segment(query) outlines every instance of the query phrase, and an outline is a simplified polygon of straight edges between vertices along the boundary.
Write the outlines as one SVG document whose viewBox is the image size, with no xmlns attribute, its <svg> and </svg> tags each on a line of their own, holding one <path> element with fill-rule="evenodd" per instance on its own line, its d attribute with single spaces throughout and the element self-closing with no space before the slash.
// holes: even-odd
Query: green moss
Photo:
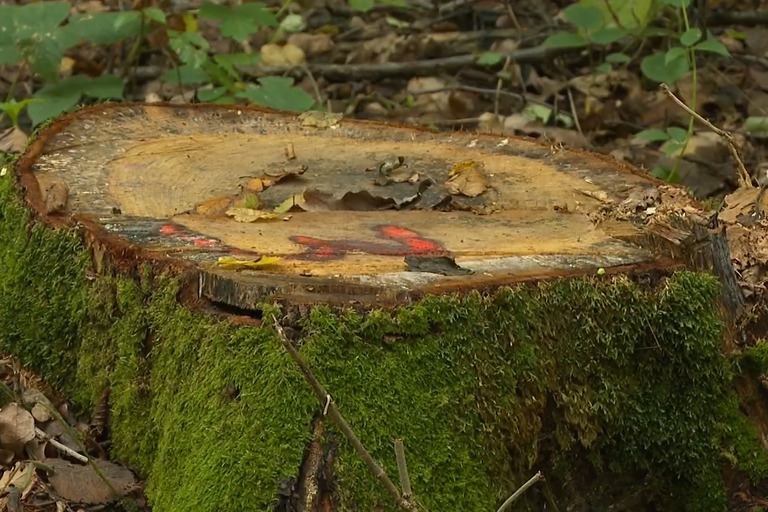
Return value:
<svg viewBox="0 0 768 512">
<path fill-rule="evenodd" d="M 404 438 L 414 490 L 428 510 L 490 511 L 534 472 L 542 469 L 561 509 L 571 506 L 603 510 L 618 503 L 627 509 L 725 510 L 725 492 L 720 470 L 724 454 L 755 481 L 768 475 L 768 458 L 735 398 L 730 367 L 720 348 L 723 326 L 717 313 L 718 282 L 707 274 L 681 272 L 649 292 L 624 279 L 604 280 L 577 279 L 502 290 L 492 295 L 430 297 L 392 311 L 374 311 L 366 315 L 317 307 L 303 320 L 300 352 L 329 390 L 360 439 L 391 475 L 397 475 L 392 442 Z M 115 455 L 141 469 L 149 477 L 148 494 L 156 511 L 271 510 L 281 481 L 296 477 L 310 436 L 310 424 L 321 409 L 269 327 L 236 327 L 178 306 L 175 278 L 155 275 L 145 266 L 132 278 L 107 272 L 89 281 L 87 254 L 78 237 L 66 230 L 54 231 L 30 222 L 7 178 L 0 181 L 0 333 L 0 348 L 17 355 L 88 409 L 110 387 Z M 338 432 L 329 427 L 324 441 L 340 446 L 335 468 L 341 509 L 393 509 L 390 500 Z M 540 508 L 545 498 L 535 487 L 524 498 L 532 509 Z M 276 308 L 265 304 L 265 319 Z"/>
</svg>

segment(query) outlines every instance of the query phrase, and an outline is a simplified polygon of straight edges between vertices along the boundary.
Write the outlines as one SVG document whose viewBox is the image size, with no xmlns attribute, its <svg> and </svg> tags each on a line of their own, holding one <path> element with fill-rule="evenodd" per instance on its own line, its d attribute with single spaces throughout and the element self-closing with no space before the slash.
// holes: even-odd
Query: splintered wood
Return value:
<svg viewBox="0 0 768 512">
<path fill-rule="evenodd" d="M 599 268 L 666 267 L 676 264 L 668 251 L 657 252 L 641 219 L 658 202 L 657 182 L 602 156 L 545 146 L 528 140 L 458 133 L 441 133 L 337 118 L 323 114 L 292 115 L 261 110 L 214 106 L 110 105 L 83 110 L 60 120 L 41 133 L 19 168 L 31 204 L 52 222 L 84 224 L 98 243 L 131 249 L 111 252 L 142 258 L 171 259 L 199 273 L 200 293 L 213 300 L 247 308 L 265 299 L 323 302 L 392 302 L 432 292 L 494 286 L 533 278 L 596 273 Z M 602 222 L 603 213 L 638 195 L 649 199 L 623 218 Z"/>
</svg>

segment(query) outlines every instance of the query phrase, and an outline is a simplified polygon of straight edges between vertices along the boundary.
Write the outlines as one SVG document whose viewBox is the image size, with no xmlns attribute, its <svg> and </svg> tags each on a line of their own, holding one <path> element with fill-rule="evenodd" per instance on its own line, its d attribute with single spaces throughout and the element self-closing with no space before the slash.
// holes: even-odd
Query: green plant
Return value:
<svg viewBox="0 0 768 512">
<path fill-rule="evenodd" d="M 211 3 L 202 4 L 198 12 L 184 15 L 185 30 L 174 30 L 168 27 L 165 13 L 154 6 L 137 11 L 80 14 L 70 14 L 70 2 L 55 1 L 15 5 L 0 5 L 0 65 L 16 65 L 17 70 L 7 100 L 0 104 L 0 110 L 16 126 L 22 112 L 26 110 L 34 126 L 74 108 L 82 101 L 119 100 L 124 98 L 124 87 L 131 69 L 146 46 L 148 35 L 160 33 L 167 37 L 167 47 L 178 65 L 161 76 L 161 80 L 187 85 L 206 85 L 196 91 L 197 100 L 223 102 L 250 101 L 264 106 L 301 112 L 316 104 L 311 96 L 293 85 L 292 79 L 280 77 L 262 77 L 258 86 L 243 79 L 239 67 L 259 63 L 259 52 L 212 54 L 209 42 L 197 30 L 197 17 L 219 20 L 221 36 L 241 45 L 248 37 L 265 28 L 273 29 L 279 34 L 302 26 L 303 21 L 296 14 L 284 14 L 285 8 L 275 13 L 259 1 L 230 7 Z M 121 43 L 131 43 L 127 56 L 115 69 L 94 77 L 85 75 L 61 76 L 60 67 L 66 52 L 83 43 L 106 46 Z M 17 82 L 29 70 L 40 84 L 33 97 L 19 102 L 14 100 Z"/>
<path fill-rule="evenodd" d="M 615 43 L 624 42 L 622 51 L 606 53 L 602 63 L 595 65 L 595 72 L 610 72 L 615 65 L 629 65 L 634 59 L 626 52 L 637 41 L 649 38 L 660 38 L 666 49 L 659 49 L 641 59 L 640 69 L 644 77 L 655 82 L 673 84 L 690 72 L 693 84 L 691 103 L 696 106 L 697 79 L 696 52 L 708 52 L 727 57 L 731 56 L 724 45 L 697 27 L 692 26 L 688 11 L 691 0 L 581 0 L 563 10 L 563 17 L 576 28 L 576 32 L 558 32 L 549 37 L 544 44 L 551 47 L 593 49 L 605 46 L 609 51 Z M 677 155 L 672 169 L 658 166 L 651 171 L 654 175 L 671 182 L 679 181 L 678 167 L 693 131 L 694 120 L 691 116 L 687 130 L 671 126 L 666 130 L 653 129 L 641 131 L 638 136 L 652 142 L 664 142 L 667 155 Z M 654 27 L 653 22 L 666 22 L 671 19 L 677 23 L 672 29 L 669 23 L 660 23 Z"/>
</svg>

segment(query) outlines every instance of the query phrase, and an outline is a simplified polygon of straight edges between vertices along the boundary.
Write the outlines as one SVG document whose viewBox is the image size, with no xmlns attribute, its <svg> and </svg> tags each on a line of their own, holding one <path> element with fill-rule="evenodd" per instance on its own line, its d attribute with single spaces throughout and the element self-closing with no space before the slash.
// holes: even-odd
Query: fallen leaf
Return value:
<svg viewBox="0 0 768 512">
<path fill-rule="evenodd" d="M 128 469 L 105 460 L 96 459 L 94 463 L 105 478 L 109 481 L 111 489 L 100 477 L 90 465 L 82 465 L 71 463 L 64 459 L 46 459 L 45 464 L 53 470 L 48 476 L 49 483 L 60 497 L 71 502 L 92 505 L 105 504 L 115 502 L 130 492 L 137 488 L 137 482 L 132 472 Z"/>
<path fill-rule="evenodd" d="M 272 179 L 273 183 L 277 183 L 287 178 L 296 177 L 304 174 L 307 169 L 307 165 L 301 165 L 291 168 L 273 169 L 269 169 L 265 171 L 265 175 Z"/>
<path fill-rule="evenodd" d="M 196 212 L 202 215 L 218 215 L 224 213 L 228 208 L 233 199 L 231 196 L 218 196 L 199 203 L 195 208 Z"/>
<path fill-rule="evenodd" d="M 303 192 L 296 194 L 289 197 L 285 200 L 275 207 L 273 211 L 281 214 L 286 213 L 294 207 L 301 207 L 301 205 L 304 201 L 304 197 Z"/>
<path fill-rule="evenodd" d="M 455 261 L 454 257 L 442 256 L 405 256 L 405 262 L 407 265 L 407 271 L 412 272 L 420 272 L 433 273 L 448 276 L 474 274 L 472 270 L 460 267 Z"/>
<path fill-rule="evenodd" d="M 343 117 L 343 114 L 337 114 L 326 112 L 313 110 L 313 111 L 304 112 L 298 116 L 301 121 L 301 125 L 305 127 L 312 127 L 324 129 L 327 128 L 336 128 Z"/>
<path fill-rule="evenodd" d="M 244 270 L 242 269 L 258 270 L 276 265 L 280 262 L 280 257 L 261 257 L 255 260 L 241 259 L 233 257 L 219 257 L 217 261 L 217 266 L 230 270 Z"/>
<path fill-rule="evenodd" d="M 756 203 L 760 189 L 741 187 L 725 197 L 725 201 L 726 205 L 720 213 L 718 217 L 720 221 L 730 224 L 735 224 L 743 215 L 752 215 L 755 210 Z"/>
<path fill-rule="evenodd" d="M 288 43 L 296 45 L 304 51 L 308 55 L 314 55 L 324 53 L 331 50 L 334 45 L 333 41 L 329 35 L 324 33 L 308 34 L 310 33 L 296 33 L 290 35 L 287 40 Z"/>
<path fill-rule="evenodd" d="M 245 183 L 244 188 L 250 191 L 256 192 L 260 192 L 267 188 L 272 184 L 271 180 L 266 180 L 262 178 L 251 178 Z"/>
<path fill-rule="evenodd" d="M 0 152 L 9 152 L 14 153 L 21 152 L 25 149 L 28 139 L 28 135 L 16 126 L 13 126 L 0 133 Z"/>
<path fill-rule="evenodd" d="M 475 197 L 486 191 L 488 187 L 482 164 L 474 161 L 465 161 L 454 165 L 449 174 L 449 179 L 445 184 L 446 188 L 450 194 L 460 194 L 469 197 Z"/>
<path fill-rule="evenodd" d="M 35 437 L 35 425 L 33 415 L 15 401 L 6 405 L 0 412 L 0 443 L 2 447 L 14 451 L 17 455 L 21 455 L 25 444 Z"/>
<path fill-rule="evenodd" d="M 248 208 L 235 207 L 236 208 L 231 208 L 226 211 L 226 215 L 232 217 L 237 222 L 249 223 L 253 222 L 273 220 L 278 218 L 277 213 Z"/>
</svg>

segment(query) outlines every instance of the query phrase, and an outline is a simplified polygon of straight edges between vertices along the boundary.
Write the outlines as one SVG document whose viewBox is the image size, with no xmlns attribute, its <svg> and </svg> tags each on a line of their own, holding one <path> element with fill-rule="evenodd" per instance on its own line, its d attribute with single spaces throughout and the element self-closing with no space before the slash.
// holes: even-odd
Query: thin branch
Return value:
<svg viewBox="0 0 768 512">
<path fill-rule="evenodd" d="M 689 107 L 672 92 L 666 84 L 662 83 L 660 87 L 675 103 L 726 141 L 730 152 L 737 166 L 739 181 L 739 187 L 748 188 L 753 188 L 750 175 L 746 168 L 737 146 L 731 133 L 716 126 Z"/>
<path fill-rule="evenodd" d="M 50 443 L 51 445 L 75 459 L 86 464 L 90 461 L 87 457 L 61 443 L 47 434 L 39 428 L 35 427 L 35 432 L 37 436 L 41 439 Z"/>
<path fill-rule="evenodd" d="M 401 439 L 396 439 L 394 445 L 399 477 L 404 499 L 410 499 L 412 495 L 412 490 L 405 456 L 403 440 Z"/>
<path fill-rule="evenodd" d="M 282 327 L 273 314 L 272 320 L 279 340 L 300 369 L 304 377 L 325 409 L 324 411 L 334 422 L 342 433 L 352 445 L 373 475 L 380 481 L 390 495 L 401 508 L 407 511 L 417 511 L 415 504 L 403 497 L 385 472 L 384 468 L 376 462 L 351 429 L 349 425 L 342 416 L 331 397 L 312 372 L 288 339 Z"/>
<path fill-rule="evenodd" d="M 474 65 L 477 55 L 468 54 L 441 58 L 404 62 L 367 63 L 349 64 L 316 64 L 308 63 L 307 68 L 314 74 L 336 79 L 351 80 L 382 77 L 383 76 L 421 76 L 443 71 L 454 71 L 465 67 Z M 502 55 L 518 63 L 537 63 L 550 60 L 556 56 L 573 50 L 538 46 L 529 48 L 519 49 Z M 301 74 L 305 72 L 301 67 L 277 66 L 265 66 L 256 68 L 259 75 Z"/>
<path fill-rule="evenodd" d="M 521 495 L 531 486 L 540 480 L 544 478 L 541 472 L 539 471 L 532 477 L 515 491 L 499 508 L 496 512 L 503 512 Z"/>
</svg>

